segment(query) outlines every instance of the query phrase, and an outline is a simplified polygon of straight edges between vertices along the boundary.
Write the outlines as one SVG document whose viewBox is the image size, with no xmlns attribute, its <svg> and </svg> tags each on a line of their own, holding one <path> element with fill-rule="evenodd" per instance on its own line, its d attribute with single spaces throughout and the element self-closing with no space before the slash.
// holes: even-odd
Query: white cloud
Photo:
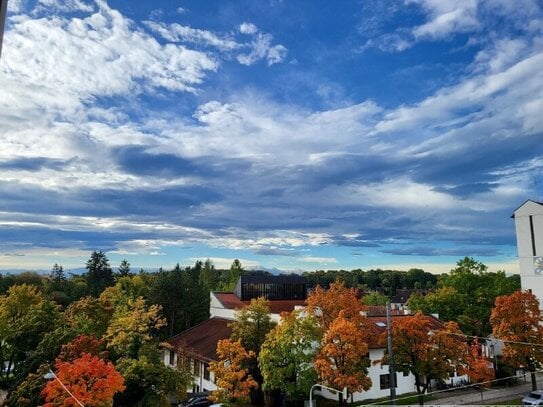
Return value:
<svg viewBox="0 0 543 407">
<path fill-rule="evenodd" d="M 171 42 L 190 42 L 215 47 L 223 51 L 229 51 L 237 49 L 241 47 L 235 40 L 226 36 L 221 37 L 207 30 L 196 29 L 188 26 L 184 26 L 177 23 L 168 25 L 163 23 L 159 23 L 151 21 L 144 22 L 147 27 L 161 35 L 165 39 Z"/>
<path fill-rule="evenodd" d="M 429 21 L 413 29 L 413 33 L 416 38 L 427 37 L 434 39 L 439 39 L 444 38 L 453 33 L 464 32 L 468 32 L 480 29 L 481 26 L 477 16 L 478 4 L 479 0 L 464 0 L 460 2 L 437 0 L 409 0 L 409 3 L 414 3 L 419 5 L 428 13 Z"/>
<path fill-rule="evenodd" d="M 282 45 L 275 45 L 269 49 L 268 53 L 266 58 L 268 63 L 268 67 L 274 64 L 283 62 L 286 57 L 287 53 L 287 48 Z"/>
<path fill-rule="evenodd" d="M 82 0 L 39 0 L 35 9 L 34 12 L 48 11 L 49 12 L 53 11 L 66 12 L 76 12 L 74 11 L 90 12 L 94 11 L 93 2 Z"/>
<path fill-rule="evenodd" d="M 325 257 L 307 256 L 303 256 L 305 257 L 296 258 L 302 262 L 313 263 L 330 264 L 334 264 L 338 262 L 336 258 L 330 257 Z"/>
<path fill-rule="evenodd" d="M 248 53 L 238 55 L 237 58 L 238 62 L 244 65 L 251 65 L 263 59 L 267 60 L 269 66 L 283 61 L 287 53 L 287 49 L 282 45 L 272 45 L 273 37 L 271 34 L 263 33 L 257 33 L 251 43 L 251 51 Z"/>
<path fill-rule="evenodd" d="M 258 27 L 255 24 L 251 23 L 245 22 L 241 24 L 240 23 L 239 29 L 240 33 L 249 35 L 254 34 L 258 31 Z"/>
</svg>

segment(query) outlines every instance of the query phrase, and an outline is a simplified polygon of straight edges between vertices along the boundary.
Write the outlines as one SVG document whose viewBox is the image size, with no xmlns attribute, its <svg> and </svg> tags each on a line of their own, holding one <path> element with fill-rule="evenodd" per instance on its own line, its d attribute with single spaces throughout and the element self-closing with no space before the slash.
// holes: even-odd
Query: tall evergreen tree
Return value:
<svg viewBox="0 0 543 407">
<path fill-rule="evenodd" d="M 120 264 L 119 269 L 118 267 L 119 276 L 122 277 L 129 276 L 131 275 L 130 270 L 130 263 L 125 259 L 123 259 Z"/>
<path fill-rule="evenodd" d="M 101 251 L 94 251 L 86 264 L 87 273 L 86 274 L 86 279 L 90 293 L 94 296 L 99 296 L 100 294 L 106 287 L 114 285 L 114 280 L 112 268 L 110 266 L 109 261 L 105 253 Z"/>
<path fill-rule="evenodd" d="M 200 279 L 202 283 L 208 291 L 212 291 L 216 289 L 218 285 L 218 275 L 214 265 L 212 261 L 208 258 L 205 262 L 200 272 Z"/>
</svg>

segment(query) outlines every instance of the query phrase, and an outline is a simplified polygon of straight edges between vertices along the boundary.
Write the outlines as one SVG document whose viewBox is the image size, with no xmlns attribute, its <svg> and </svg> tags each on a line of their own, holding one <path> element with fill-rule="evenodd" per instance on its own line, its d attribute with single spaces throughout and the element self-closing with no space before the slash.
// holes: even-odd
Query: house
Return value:
<svg viewBox="0 0 543 407">
<path fill-rule="evenodd" d="M 179 356 L 176 351 L 181 345 L 189 351 L 189 355 L 183 355 L 191 360 L 184 362 L 189 363 L 194 379 L 192 392 L 211 391 L 216 390 L 213 374 L 209 370 L 209 363 L 216 359 L 216 345 L 219 340 L 229 338 L 232 331 L 227 325 L 235 320 L 235 312 L 250 304 L 250 300 L 263 297 L 269 301 L 271 319 L 280 323 L 280 314 L 284 312 L 291 312 L 295 309 L 304 307 L 307 293 L 305 278 L 295 275 L 249 275 L 240 277 L 233 292 L 210 292 L 210 318 L 203 322 L 169 339 L 163 353 L 163 360 L 165 364 L 173 367 L 177 366 Z"/>
<path fill-rule="evenodd" d="M 515 210 L 512 216 L 515 222 L 519 267 L 519 272 L 521 279 L 521 286 L 522 290 L 531 290 L 533 294 L 537 297 L 540 303 L 540 307 L 543 307 L 543 203 L 531 200 L 527 200 Z"/>
<path fill-rule="evenodd" d="M 210 292 L 210 318 L 199 324 L 169 339 L 163 353 L 164 363 L 173 367 L 177 365 L 179 357 L 188 358 L 184 361 L 190 366 L 194 379 L 192 392 L 211 391 L 216 389 L 213 374 L 209 369 L 209 363 L 216 359 L 216 345 L 219 340 L 229 338 L 232 332 L 229 325 L 235 318 L 235 312 L 248 305 L 253 298 L 266 297 L 269 301 L 272 319 L 280 323 L 280 314 L 305 307 L 305 280 L 297 276 L 242 276 L 233 292 Z M 388 366 L 379 364 L 385 350 L 378 337 L 386 330 L 386 319 L 384 307 L 369 307 L 365 314 L 374 325 L 374 334 L 369 344 L 369 357 L 372 362 L 368 370 L 368 374 L 373 384 L 370 390 L 352 395 L 353 401 L 357 401 L 387 397 L 390 391 L 389 373 Z M 396 373 L 396 395 L 415 392 L 415 379 L 413 375 L 400 372 Z M 320 394 L 328 398 L 336 399 L 336 395 L 324 390 L 317 390 L 314 394 Z M 391 319 L 407 317 L 404 311 L 394 310 Z M 429 316 L 432 326 L 438 329 L 442 324 L 437 318 Z M 176 352 L 181 347 L 187 349 L 190 354 L 180 356 Z M 451 385 L 458 379 L 454 376 L 451 380 Z"/>
</svg>

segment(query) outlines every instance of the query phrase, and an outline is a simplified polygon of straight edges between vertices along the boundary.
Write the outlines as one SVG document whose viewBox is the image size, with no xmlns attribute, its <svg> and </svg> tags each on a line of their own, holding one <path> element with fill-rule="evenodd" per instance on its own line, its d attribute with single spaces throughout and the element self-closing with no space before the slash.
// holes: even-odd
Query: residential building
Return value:
<svg viewBox="0 0 543 407">
<path fill-rule="evenodd" d="M 232 332 L 229 325 L 235 318 L 235 312 L 248 305 L 251 299 L 261 296 L 268 297 L 272 319 L 280 324 L 280 314 L 305 307 L 305 289 L 305 280 L 290 276 L 242 276 L 234 292 L 210 292 L 210 318 L 203 322 L 175 336 L 168 340 L 169 347 L 164 350 L 164 363 L 173 367 L 177 365 L 179 356 L 176 351 L 182 346 L 189 351 L 187 363 L 192 371 L 194 379 L 192 392 L 211 391 L 216 389 L 213 373 L 209 371 L 209 363 L 216 359 L 216 345 L 219 340 L 229 338 Z M 367 372 L 373 383 L 369 391 L 352 394 L 352 401 L 357 401 L 387 397 L 390 392 L 389 372 L 388 366 L 379 364 L 385 350 L 379 338 L 386 330 L 385 307 L 369 307 L 365 313 L 370 321 L 374 323 L 374 334 L 369 344 L 369 356 L 371 364 Z M 415 379 L 413 375 L 400 372 L 396 373 L 396 395 L 415 392 Z M 393 310 L 391 320 L 407 317 L 406 311 Z M 432 326 L 436 329 L 441 328 L 441 322 L 433 316 L 429 316 Z M 315 393 L 334 399 L 336 395 L 324 390 L 316 390 Z M 452 376 L 450 384 L 453 385 L 466 377 Z"/>
<path fill-rule="evenodd" d="M 531 200 L 527 200 L 519 207 L 514 212 L 512 216 L 515 221 L 515 225 L 517 244 L 519 267 L 519 271 L 521 278 L 521 286 L 522 290 L 531 290 L 534 295 L 539 299 L 540 305 L 543 308 L 543 203 L 538 202 Z"/>
</svg>

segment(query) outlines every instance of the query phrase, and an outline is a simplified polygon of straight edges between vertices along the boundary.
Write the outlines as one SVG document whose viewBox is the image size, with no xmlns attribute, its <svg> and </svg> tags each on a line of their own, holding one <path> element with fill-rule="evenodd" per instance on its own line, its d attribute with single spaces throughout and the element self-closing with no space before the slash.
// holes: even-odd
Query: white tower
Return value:
<svg viewBox="0 0 543 407">
<path fill-rule="evenodd" d="M 519 263 L 519 271 L 521 278 L 521 284 L 522 290 L 530 290 L 538 297 L 540 304 L 540 308 L 543 308 L 543 204 L 532 200 L 527 200 L 518 208 L 514 212 L 515 225 Z"/>
</svg>

